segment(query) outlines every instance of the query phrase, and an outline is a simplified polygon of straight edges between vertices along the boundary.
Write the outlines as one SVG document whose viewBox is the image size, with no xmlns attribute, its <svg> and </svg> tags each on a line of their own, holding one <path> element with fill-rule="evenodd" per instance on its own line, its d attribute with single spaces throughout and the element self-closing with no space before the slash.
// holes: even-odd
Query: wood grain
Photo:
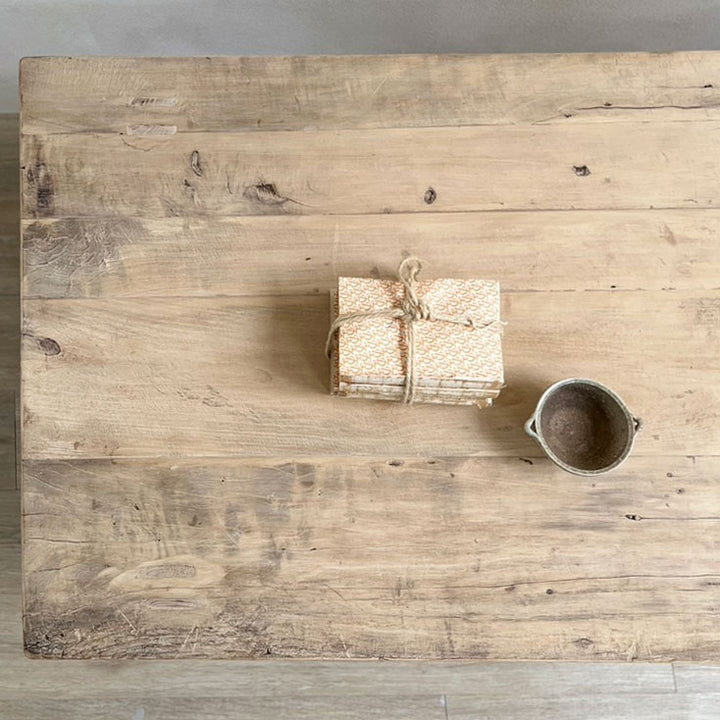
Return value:
<svg viewBox="0 0 720 720">
<path fill-rule="evenodd" d="M 90 701 L 68 701 L 59 708 L 53 699 L 24 700 L 5 703 L 5 710 L 13 716 L 27 716 L 28 712 L 38 719 L 51 715 L 58 720 L 91 720 L 97 717 L 98 707 L 102 706 L 103 718 L 109 720 L 134 720 L 147 717 L 160 720 L 195 720 L 199 717 L 212 718 L 250 717 L 278 717 L 290 712 L 298 720 L 316 720 L 320 718 L 336 718 L 340 720 L 364 720 L 369 717 L 413 720 L 419 717 L 435 720 L 445 720 L 446 716 L 441 696 L 408 696 L 404 695 L 381 697 L 369 696 L 329 698 L 323 696 L 312 698 L 279 696 L 274 697 L 217 699 L 213 697 L 173 698 L 114 698 L 100 702 L 94 699 Z"/>
<path fill-rule="evenodd" d="M 578 717 L 587 720 L 603 720 L 610 718 L 641 720 L 653 720 L 660 718 L 686 717 L 695 720 L 713 720 L 717 715 L 717 700 L 711 695 L 684 696 L 678 695 L 667 697 L 649 696 L 645 697 L 641 695 L 635 698 L 631 708 L 619 698 L 605 697 L 595 700 L 581 695 L 556 699 L 538 699 L 525 696 L 518 692 L 513 698 L 498 698 L 467 695 L 449 696 L 448 701 L 448 717 L 454 720 L 474 720 L 480 717 L 498 717 L 504 720 L 524 720 L 530 716 L 544 716 L 562 720 L 573 720 Z"/>
<path fill-rule="evenodd" d="M 20 278 L 19 261 L 20 248 L 19 235 L 19 231 L 12 235 L 0 235 L 0 299 L 9 296 L 17 298 L 19 295 L 19 282 Z"/>
<path fill-rule="evenodd" d="M 720 202 L 717 180 L 720 162 L 713 151 L 720 121 L 696 123 L 657 122 L 646 124 L 599 123 L 577 126 L 418 128 L 299 132 L 199 133 L 141 137 L 85 134 L 26 136 L 22 139 L 23 211 L 25 218 L 106 215 L 167 216 L 435 212 L 496 210 L 599 209 L 709 207 Z M 431 206 L 424 200 L 430 187 L 436 194 Z"/>
<path fill-rule="evenodd" d="M 25 645 L 39 657 L 347 657 L 707 660 L 718 658 L 716 532 L 720 502 L 714 486 L 720 442 L 718 192 L 719 54 L 359 58 L 27 59 L 22 65 L 23 399 Z M 402 406 L 331 398 L 322 347 L 328 323 L 327 292 L 341 273 L 386 277 L 409 251 L 425 257 L 428 274 L 497 278 L 504 289 L 506 387 L 493 410 Z M 555 471 L 521 430 L 543 388 L 561 377 L 588 376 L 611 385 L 646 422 L 632 458 L 621 472 L 590 482 Z M 12 161 L 0 165 L 0 190 L 12 192 Z M 478 714 L 474 697 L 457 714 Z"/>
<path fill-rule="evenodd" d="M 16 485 L 16 407 L 15 402 L 20 380 L 19 345 L 19 331 L 20 303 L 19 299 L 20 279 L 19 259 L 20 251 L 19 228 L 19 191 L 18 168 L 19 149 L 18 144 L 19 125 L 17 115 L 0 115 L 0 490 L 14 489 Z"/>
<path fill-rule="evenodd" d="M 15 687 L 13 676 L 22 673 L 23 669 L 19 661 L 23 661 L 22 616 L 21 589 L 22 585 L 21 567 L 20 508 L 20 492 L 13 490 L 0 490 L 0 571 L 3 581 L 0 585 L 0 699 L 5 700 L 9 699 L 9 693 L 3 693 L 4 689 Z"/>
<path fill-rule="evenodd" d="M 699 666 L 695 664 L 678 663 L 674 668 L 674 675 L 676 679 L 678 692 L 685 694 L 697 694 L 714 695 L 713 702 L 717 704 L 720 693 L 720 669 L 717 665 L 713 666 Z"/>
<path fill-rule="evenodd" d="M 0 354 L 0 401 L 5 400 L 10 396 L 14 396 L 19 383 L 19 340 L 20 336 L 19 327 L 20 309 L 19 297 L 10 295 L 0 296 L 0 346 L 3 350 Z"/>
<path fill-rule="evenodd" d="M 534 123 L 560 123 L 563 127 L 586 122 L 619 122 L 670 119 L 682 122 L 720 119 L 720 62 L 713 52 L 661 54 L 626 53 L 604 54 L 333 56 L 313 57 L 114 58 L 24 58 L 21 65 L 24 134 L 127 132 L 127 126 L 174 126 L 178 132 L 331 129 Z"/>
<path fill-rule="evenodd" d="M 0 495 L 0 547 L 11 549 L 16 556 L 19 552 L 20 546 L 20 497 L 17 491 L 9 491 L 1 490 Z M 8 571 L 12 565 L 18 565 L 9 551 L 2 559 L 2 568 Z M 11 619 L 3 615 L 3 621 L 7 622 Z"/>
<path fill-rule="evenodd" d="M 19 125 L 17 115 L 0 114 L 0 147 L 2 151 L 0 155 L 0 249 L 0 261 L 4 256 L 10 264 L 3 268 L 0 262 L 0 293 L 7 292 L 8 284 L 18 280 L 14 271 L 17 267 L 17 250 L 13 253 L 7 244 L 7 238 L 17 237 L 19 229 L 19 180 L 18 176 L 19 150 L 18 140 L 19 132 Z"/>
<path fill-rule="evenodd" d="M 417 406 L 330 397 L 327 360 L 322 353 L 330 314 L 326 297 L 202 298 L 52 301 L 26 300 L 23 350 L 24 382 L 24 458 L 177 455 L 335 455 L 361 454 L 399 456 L 444 454 L 509 456 L 540 454 L 539 448 L 521 430 L 544 388 L 558 378 L 576 375 L 594 377 L 613 386 L 648 424 L 636 447 L 637 454 L 713 454 L 720 441 L 718 385 L 714 382 L 720 369 L 717 327 L 720 299 L 717 291 L 597 292 L 548 293 L 504 293 L 502 317 L 506 320 L 504 351 L 507 386 L 493 408 L 482 412 L 473 407 Z M 92 387 L 92 393 L 78 392 L 80 387 Z"/>
<path fill-rule="evenodd" d="M 24 293 L 25 298 L 250 295 L 282 295 L 326 293 L 337 286 L 337 276 L 394 277 L 402 254 L 410 253 L 424 259 L 426 277 L 501 278 L 502 290 L 703 289 L 720 287 L 720 258 L 716 250 L 720 210 L 699 211 L 694 210 L 551 212 L 468 213 L 267 217 L 127 218 L 72 218 L 26 221 L 24 228 Z"/>
<path fill-rule="evenodd" d="M 720 512 L 714 477 L 720 468 L 718 458 L 636 458 L 608 478 L 575 478 L 542 461 L 440 458 L 401 463 L 341 458 L 310 464 L 289 461 L 276 464 L 231 459 L 202 462 L 166 460 L 25 461 L 25 519 L 26 645 L 30 652 L 48 657 L 234 657 L 238 656 L 451 658 L 470 657 L 673 660 L 717 656 L 716 608 L 720 595 L 714 531 Z"/>
<path fill-rule="evenodd" d="M 201 697 L 176 701 L 172 698 L 152 698 L 146 701 L 118 697 L 102 703 L 103 717 L 109 720 L 124 720 L 148 716 L 156 720 L 194 720 L 199 717 L 230 718 L 239 716 L 276 718 L 289 712 L 299 720 L 335 717 L 339 720 L 364 720 L 369 717 L 396 719 L 424 717 L 433 720 L 459 720 L 489 717 L 505 720 L 524 720 L 536 713 L 559 720 L 575 720 L 580 717 L 589 720 L 653 720 L 686 717 L 696 720 L 713 720 L 718 716 L 714 696 L 658 696 L 639 694 L 629 699 L 605 697 L 598 702 L 579 696 L 556 700 L 538 700 L 516 692 L 513 698 L 491 699 L 470 695 L 441 697 L 424 696 L 388 698 L 365 696 L 338 699 L 334 702 L 326 698 L 307 699 L 290 696 L 267 698 L 242 697 L 231 700 Z M 31 713 L 32 718 L 44 718 L 51 714 L 58 720 L 94 720 L 97 716 L 98 701 L 70 701 L 58 707 L 54 701 L 44 699 L 6 703 L 6 709 L 16 715 Z"/>
<path fill-rule="evenodd" d="M 165 708 L 200 696 L 221 699 L 256 699 L 260 705 L 259 718 L 275 716 L 260 700 L 276 697 L 284 698 L 288 709 L 300 701 L 320 707 L 319 698 L 351 698 L 357 708 L 367 709 L 370 697 L 464 694 L 471 690 L 486 697 L 513 697 L 520 685 L 528 695 L 544 699 L 578 695 L 621 695 L 630 706 L 639 695 L 674 693 L 673 669 L 665 664 L 494 662 L 364 662 L 348 661 L 312 662 L 272 658 L 247 661 L 157 660 L 152 663 L 76 661 L 69 663 L 33 663 L 22 655 L 20 547 L 20 500 L 18 492 L 0 492 L 0 573 L 4 579 L 0 586 L 0 699 L 5 703 L 24 703 L 21 716 L 30 720 L 45 718 L 44 703 L 53 700 L 58 707 L 84 708 L 101 701 L 126 701 L 133 714 L 149 700 Z M 218 717 L 237 717 L 231 711 Z M 39 702 L 30 708 L 30 697 Z"/>
<path fill-rule="evenodd" d="M 14 394 L 7 394 L 0 401 L 0 491 L 14 489 L 16 488 L 16 435 L 15 431 L 16 421 L 16 410 Z"/>
</svg>

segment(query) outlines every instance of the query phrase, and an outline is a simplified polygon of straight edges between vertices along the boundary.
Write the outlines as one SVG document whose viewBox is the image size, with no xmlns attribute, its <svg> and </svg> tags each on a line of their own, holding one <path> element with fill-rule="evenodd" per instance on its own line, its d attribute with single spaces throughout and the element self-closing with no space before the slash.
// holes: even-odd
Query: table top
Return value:
<svg viewBox="0 0 720 720">
<path fill-rule="evenodd" d="M 720 448 L 720 253 L 716 238 L 720 213 L 720 53 L 670 54 L 193 58 L 27 58 L 21 64 L 22 263 L 22 466 L 25 648 L 40 657 L 319 657 L 714 660 L 720 657 L 718 542 Z M 506 388 L 492 409 L 403 405 L 331 397 L 323 345 L 329 322 L 328 293 L 339 275 L 388 277 L 408 252 L 422 257 L 428 277 L 482 277 L 502 283 Z M 521 429 L 546 385 L 576 375 L 611 385 L 646 425 L 623 468 L 595 479 L 569 476 L 546 460 Z"/>
</svg>

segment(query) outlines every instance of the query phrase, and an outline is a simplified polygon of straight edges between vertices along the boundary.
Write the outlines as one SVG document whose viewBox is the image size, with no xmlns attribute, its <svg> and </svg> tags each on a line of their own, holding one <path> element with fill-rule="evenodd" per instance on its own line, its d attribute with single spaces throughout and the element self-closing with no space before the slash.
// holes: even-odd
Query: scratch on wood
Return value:
<svg viewBox="0 0 720 720">
<path fill-rule="evenodd" d="M 190 630 L 185 638 L 185 639 L 180 647 L 179 652 L 182 652 L 185 648 L 190 638 L 198 629 L 198 627 L 194 625 Z"/>
<path fill-rule="evenodd" d="M 177 126 L 173 125 L 130 125 L 126 127 L 126 134 L 129 136 L 167 136 L 177 134 Z"/>
<path fill-rule="evenodd" d="M 351 658 L 352 657 L 342 634 L 340 632 L 339 634 L 339 638 L 344 650 L 345 654 L 347 658 Z"/>
<path fill-rule="evenodd" d="M 193 610 L 197 608 L 197 603 L 193 600 L 182 598 L 168 598 L 170 599 L 151 600 L 147 602 L 147 608 L 151 610 L 167 611 L 168 610 Z"/>
<path fill-rule="evenodd" d="M 186 195 L 192 200 L 195 205 L 198 205 L 199 202 L 196 188 L 185 178 L 183 181 L 183 188 Z"/>
<path fill-rule="evenodd" d="M 201 177 L 203 176 L 203 170 L 200 163 L 200 155 L 198 150 L 193 150 L 191 156 L 191 160 L 190 164 L 193 172 L 196 176 Z"/>
<path fill-rule="evenodd" d="M 133 634 L 137 634 L 137 629 L 136 627 L 122 610 L 118 608 L 117 611 L 121 616 L 128 624 L 132 630 Z"/>
<path fill-rule="evenodd" d="M 177 98 L 170 97 L 166 98 L 160 97 L 146 97 L 140 96 L 132 98 L 128 103 L 128 106 L 133 107 L 151 108 L 170 107 L 175 107 L 178 103 Z"/>
<path fill-rule="evenodd" d="M 253 185 L 247 186 L 243 192 L 243 196 L 248 199 L 269 206 L 281 206 L 288 202 L 303 205 L 303 203 L 286 196 L 280 194 L 277 189 L 274 183 L 259 182 Z"/>
</svg>

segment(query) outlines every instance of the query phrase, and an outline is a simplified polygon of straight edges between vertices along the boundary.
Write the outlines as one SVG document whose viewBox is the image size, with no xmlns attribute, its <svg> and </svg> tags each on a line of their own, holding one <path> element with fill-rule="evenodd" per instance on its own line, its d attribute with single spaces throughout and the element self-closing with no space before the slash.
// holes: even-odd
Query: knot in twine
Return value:
<svg viewBox="0 0 720 720">
<path fill-rule="evenodd" d="M 415 257 L 408 257 L 401 262 L 398 268 L 397 275 L 404 287 L 404 295 L 400 308 L 391 308 L 350 313 L 337 317 L 332 324 L 327 337 L 325 352 L 328 358 L 331 354 L 332 342 L 335 334 L 344 324 L 358 320 L 385 317 L 404 321 L 406 330 L 407 354 L 403 397 L 402 402 L 409 405 L 414 401 L 417 387 L 417 378 L 415 364 L 415 323 L 419 321 L 432 321 L 456 324 L 479 330 L 502 328 L 506 324 L 498 320 L 488 322 L 478 326 L 470 316 L 451 316 L 435 315 L 426 301 L 417 294 L 417 277 L 422 267 L 420 260 Z"/>
</svg>

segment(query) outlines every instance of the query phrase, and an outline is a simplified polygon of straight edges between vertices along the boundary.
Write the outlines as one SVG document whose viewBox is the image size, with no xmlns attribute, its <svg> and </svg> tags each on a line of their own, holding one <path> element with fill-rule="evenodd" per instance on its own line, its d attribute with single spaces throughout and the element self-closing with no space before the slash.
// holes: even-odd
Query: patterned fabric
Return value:
<svg viewBox="0 0 720 720">
<path fill-rule="evenodd" d="M 427 396 L 431 388 L 442 388 L 437 401 L 452 400 L 451 388 L 457 390 L 458 398 L 496 396 L 503 383 L 503 369 L 500 333 L 495 329 L 473 328 L 441 321 L 421 320 L 415 323 L 416 370 L 419 388 L 427 388 L 422 394 Z M 388 318 L 367 318 L 347 323 L 340 328 L 334 348 L 333 390 L 349 392 L 347 385 L 383 385 L 386 392 L 397 393 L 392 386 L 402 388 L 405 379 L 407 344 L 404 321 Z M 500 319 L 500 291 L 498 282 L 479 280 L 438 279 L 418 282 L 418 295 L 425 300 L 434 314 L 450 317 L 470 317 L 477 326 Z M 341 277 L 333 310 L 340 315 L 357 312 L 400 307 L 404 296 L 403 283 L 389 280 Z"/>
</svg>

